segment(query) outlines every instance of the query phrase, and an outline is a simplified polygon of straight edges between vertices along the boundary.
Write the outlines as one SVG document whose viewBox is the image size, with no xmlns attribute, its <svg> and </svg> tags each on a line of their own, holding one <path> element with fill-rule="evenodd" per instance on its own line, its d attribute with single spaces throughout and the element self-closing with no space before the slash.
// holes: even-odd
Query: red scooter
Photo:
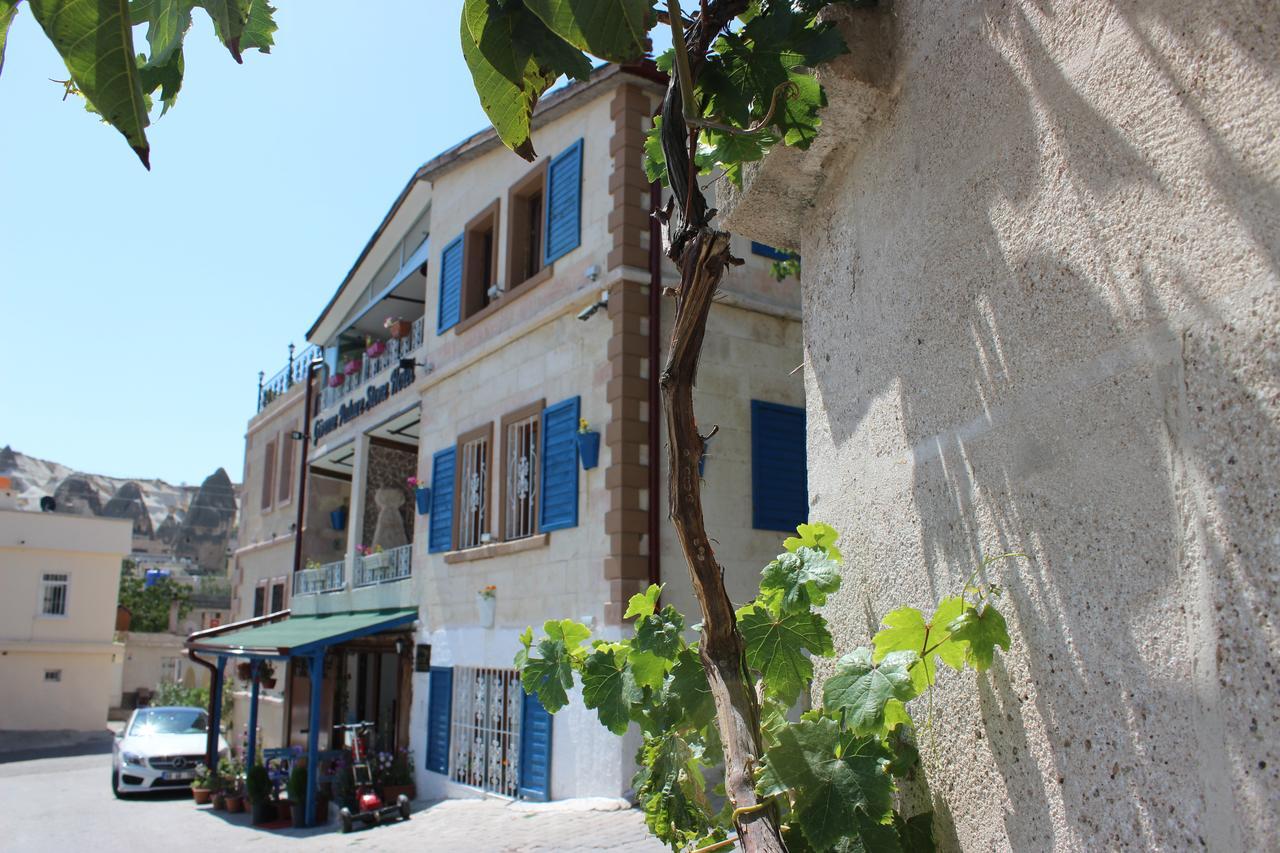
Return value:
<svg viewBox="0 0 1280 853">
<path fill-rule="evenodd" d="M 372 774 L 368 761 L 367 735 L 375 726 L 370 722 L 342 724 L 337 727 L 346 731 L 352 754 L 352 771 L 355 790 L 356 812 L 345 806 L 340 809 L 339 814 L 342 833 L 350 833 L 356 820 L 369 824 L 378 825 L 385 821 L 410 818 L 410 799 L 402 793 L 394 804 L 384 804 L 374 788 Z"/>
</svg>

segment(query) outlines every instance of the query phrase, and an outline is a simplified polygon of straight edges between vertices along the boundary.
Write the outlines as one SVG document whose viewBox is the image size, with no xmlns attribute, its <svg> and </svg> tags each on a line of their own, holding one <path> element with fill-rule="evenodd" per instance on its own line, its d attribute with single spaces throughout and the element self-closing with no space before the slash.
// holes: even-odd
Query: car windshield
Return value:
<svg viewBox="0 0 1280 853">
<path fill-rule="evenodd" d="M 207 729 L 207 715 L 205 711 L 197 709 L 155 709 L 138 711 L 129 732 L 130 736 L 144 736 L 156 734 L 192 734 L 205 733 Z"/>
</svg>

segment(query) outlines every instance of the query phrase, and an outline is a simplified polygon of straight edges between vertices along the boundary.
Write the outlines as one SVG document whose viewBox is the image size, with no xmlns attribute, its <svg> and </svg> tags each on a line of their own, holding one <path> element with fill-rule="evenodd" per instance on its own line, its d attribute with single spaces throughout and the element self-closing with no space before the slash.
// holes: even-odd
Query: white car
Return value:
<svg viewBox="0 0 1280 853">
<path fill-rule="evenodd" d="M 112 791 L 118 797 L 125 794 L 190 787 L 198 764 L 206 763 L 208 716 L 205 710 L 195 707 L 147 707 L 135 710 L 120 736 L 114 741 L 112 760 Z M 219 735 L 218 746 L 220 758 L 227 750 L 226 741 Z"/>
</svg>

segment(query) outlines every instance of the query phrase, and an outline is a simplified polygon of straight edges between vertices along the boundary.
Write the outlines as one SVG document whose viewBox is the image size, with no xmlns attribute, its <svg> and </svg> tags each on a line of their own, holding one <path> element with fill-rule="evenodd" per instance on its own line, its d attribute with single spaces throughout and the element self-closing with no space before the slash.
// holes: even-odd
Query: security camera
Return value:
<svg viewBox="0 0 1280 853">
<path fill-rule="evenodd" d="M 608 290 L 601 291 L 601 299 L 592 305 L 585 308 L 576 315 L 578 320 L 585 321 L 591 318 L 600 308 L 607 307 L 609 299 Z"/>
</svg>

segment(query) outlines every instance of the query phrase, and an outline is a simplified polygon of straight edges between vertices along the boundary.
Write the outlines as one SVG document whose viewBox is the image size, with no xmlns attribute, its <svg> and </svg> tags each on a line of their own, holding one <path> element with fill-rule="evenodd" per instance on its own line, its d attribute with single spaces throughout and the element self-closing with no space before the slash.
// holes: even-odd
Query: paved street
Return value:
<svg viewBox="0 0 1280 853">
<path fill-rule="evenodd" d="M 647 836 L 641 814 L 608 801 L 540 804 L 511 803 L 494 799 L 420 804 L 411 821 L 339 835 L 335 825 L 323 830 L 264 831 L 250 827 L 247 814 L 230 815 L 195 807 L 188 794 L 115 801 L 109 789 L 109 753 L 0 763 L 0 849 L 7 851 L 77 851 L 84 853 L 157 853 L 188 849 L 241 849 L 299 851 L 363 850 L 374 851 L 547 851 L 610 851 L 614 853 L 658 853 L 665 848 Z"/>
</svg>

